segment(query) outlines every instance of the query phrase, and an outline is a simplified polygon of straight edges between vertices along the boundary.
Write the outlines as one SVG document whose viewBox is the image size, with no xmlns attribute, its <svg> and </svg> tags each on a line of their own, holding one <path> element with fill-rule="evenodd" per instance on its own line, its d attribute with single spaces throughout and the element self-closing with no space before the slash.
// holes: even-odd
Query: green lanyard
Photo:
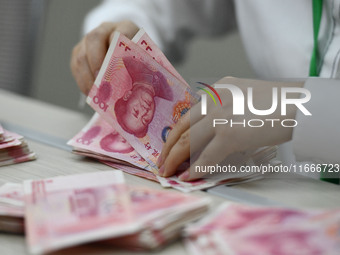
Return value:
<svg viewBox="0 0 340 255">
<path fill-rule="evenodd" d="M 323 0 L 313 0 L 312 5 L 313 3 L 313 27 L 314 45 L 311 58 L 310 65 L 309 76 L 319 76 L 319 71 L 320 56 L 318 46 L 318 38 L 321 20 L 322 14 Z"/>
<path fill-rule="evenodd" d="M 323 0 L 313 0 L 313 29 L 314 45 L 311 58 L 310 65 L 309 76 L 319 76 L 320 68 L 320 55 L 318 47 L 318 38 L 321 20 L 322 14 Z M 322 171 L 320 179 L 324 181 L 330 182 L 336 184 L 340 184 L 339 173 L 332 173 L 328 172 L 329 167 L 326 166 L 325 169 L 327 172 L 323 173 Z"/>
</svg>

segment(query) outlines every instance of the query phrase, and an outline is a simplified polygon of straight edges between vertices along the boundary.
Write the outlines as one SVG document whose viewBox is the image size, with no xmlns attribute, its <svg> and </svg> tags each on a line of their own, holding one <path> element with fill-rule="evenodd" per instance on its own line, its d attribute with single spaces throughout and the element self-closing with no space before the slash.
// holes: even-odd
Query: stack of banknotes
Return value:
<svg viewBox="0 0 340 255">
<path fill-rule="evenodd" d="M 24 213 L 24 203 L 22 185 L 13 183 L 7 183 L 0 186 L 0 231 L 11 233 L 24 233 L 24 219 L 23 221 Z"/>
<path fill-rule="evenodd" d="M 208 211 L 209 199 L 184 194 L 172 191 L 157 190 L 143 187 L 132 187 L 125 184 L 124 177 L 122 171 L 114 171 L 96 172 L 51 178 L 40 180 L 31 180 L 25 181 L 21 184 L 14 184 L 8 183 L 0 187 L 0 216 L 0 231 L 14 232 L 19 233 L 23 232 L 23 219 L 25 219 L 25 229 L 28 248 L 31 253 L 40 254 L 95 241 L 111 244 L 115 248 L 125 248 L 137 250 L 146 249 L 155 249 L 179 237 L 183 226 L 189 222 L 197 219 Z"/>
<path fill-rule="evenodd" d="M 185 244 L 190 254 L 200 255 L 211 254 L 234 254 L 243 255 L 247 254 L 258 255 L 270 255 L 274 254 L 285 255 L 317 254 L 328 255 L 333 255 L 340 254 L 340 210 L 322 211 L 306 211 L 284 208 L 253 207 L 236 204 L 224 204 L 212 214 L 189 226 L 184 230 L 186 238 Z"/>
<path fill-rule="evenodd" d="M 4 166 L 32 160 L 36 159 L 36 154 L 30 150 L 23 136 L 7 130 L 3 128 L 0 123 L 0 166 Z"/>
<path fill-rule="evenodd" d="M 142 28 L 132 40 L 117 32 L 114 37 L 98 75 L 87 99 L 88 104 L 97 112 L 87 125 L 74 137 L 67 143 L 72 146 L 75 153 L 99 159 L 106 164 L 132 174 L 160 182 L 165 187 L 173 187 L 186 192 L 199 189 L 203 189 L 220 184 L 247 181 L 259 177 L 259 174 L 224 174 L 209 178 L 205 178 L 195 182 L 180 182 L 176 176 L 169 178 L 161 178 L 156 175 L 158 171 L 156 163 L 168 134 L 181 116 L 188 112 L 191 106 L 199 102 L 200 98 L 190 87 L 175 69 L 161 51 L 145 32 Z M 266 147 L 250 152 L 233 155 L 231 162 L 235 162 L 238 166 L 250 164 L 269 164 L 276 155 L 276 147 Z"/>
</svg>

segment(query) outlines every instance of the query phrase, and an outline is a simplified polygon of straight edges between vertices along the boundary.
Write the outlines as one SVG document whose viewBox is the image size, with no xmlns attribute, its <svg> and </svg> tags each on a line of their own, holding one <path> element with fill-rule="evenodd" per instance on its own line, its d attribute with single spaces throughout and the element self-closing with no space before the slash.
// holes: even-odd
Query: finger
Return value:
<svg viewBox="0 0 340 255">
<path fill-rule="evenodd" d="M 186 130 L 181 136 L 176 143 L 171 149 L 165 161 L 160 170 L 160 175 L 162 172 L 165 177 L 173 175 L 177 171 L 178 167 L 194 153 L 199 151 L 207 145 L 214 135 L 213 129 L 209 129 L 202 133 L 202 129 L 207 126 L 207 121 L 205 117 L 204 119 L 194 125 L 189 129 Z"/>
<path fill-rule="evenodd" d="M 139 27 L 132 22 L 128 20 L 124 21 L 122 21 L 117 24 L 116 31 L 117 31 L 125 35 L 127 38 L 132 39 L 137 32 L 138 32 L 139 28 Z"/>
<path fill-rule="evenodd" d="M 195 124 L 205 117 L 205 115 L 202 115 L 201 112 L 201 105 L 202 104 L 198 103 L 196 104 L 190 109 L 191 113 L 190 119 L 191 125 L 194 125 Z"/>
<path fill-rule="evenodd" d="M 189 181 L 199 179 L 204 177 L 207 173 L 199 172 L 198 172 L 194 174 L 196 175 L 192 176 L 190 168 L 188 169 L 181 174 L 178 178 L 180 181 Z"/>
<path fill-rule="evenodd" d="M 90 69 L 89 65 L 87 61 L 85 46 L 84 41 L 81 41 L 74 49 L 72 54 L 71 63 L 71 70 L 74 77 L 80 90 L 86 95 L 88 94 L 94 82 L 94 77 Z"/>
<path fill-rule="evenodd" d="M 167 157 L 164 163 L 160 168 L 159 171 L 159 175 L 165 177 L 173 175 L 176 171 L 179 165 L 189 158 L 190 154 L 190 129 L 187 129 L 181 136 L 179 140 L 175 143 Z"/>
<path fill-rule="evenodd" d="M 190 128 L 190 124 L 191 126 L 204 117 L 200 113 L 200 108 L 196 105 L 189 110 L 185 115 L 180 118 L 169 135 L 166 142 L 163 146 L 162 151 L 157 163 L 158 167 L 160 167 L 164 164 L 165 160 L 169 153 L 171 149 L 185 131 Z"/>
<path fill-rule="evenodd" d="M 189 114 L 190 116 L 190 111 L 180 118 L 174 127 L 169 134 L 167 138 L 166 142 L 163 146 L 161 153 L 158 159 L 157 165 L 159 167 L 163 164 L 165 159 L 170 151 L 170 150 L 177 141 L 181 134 L 182 135 L 190 126 L 190 119 Z"/>
<path fill-rule="evenodd" d="M 109 45 L 109 41 L 111 33 L 115 30 L 115 23 L 104 23 L 86 35 L 85 38 L 86 54 L 90 69 L 93 75 L 98 72 L 102 64 L 108 49 Z"/>
<path fill-rule="evenodd" d="M 214 138 L 206 147 L 202 152 L 197 160 L 191 165 L 189 169 L 179 176 L 179 179 L 183 181 L 187 181 L 194 180 L 200 178 L 206 174 L 202 171 L 196 171 L 196 169 L 199 169 L 206 166 L 210 166 L 215 165 L 219 163 L 232 153 L 232 149 L 223 142 L 219 136 L 215 136 Z"/>
</svg>

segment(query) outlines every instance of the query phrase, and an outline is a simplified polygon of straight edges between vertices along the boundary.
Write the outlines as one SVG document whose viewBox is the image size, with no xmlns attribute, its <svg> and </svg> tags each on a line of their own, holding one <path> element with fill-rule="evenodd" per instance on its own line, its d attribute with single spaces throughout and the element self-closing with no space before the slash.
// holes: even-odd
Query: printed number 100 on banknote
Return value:
<svg viewBox="0 0 340 255">
<path fill-rule="evenodd" d="M 113 39 L 101 69 L 89 94 L 87 101 L 93 109 L 97 112 L 125 138 L 135 149 L 139 153 L 150 163 L 154 165 L 158 157 L 169 132 L 181 116 L 186 113 L 193 104 L 197 103 L 197 97 L 193 96 L 192 92 L 189 87 L 173 75 L 140 47 L 121 34 L 117 32 Z"/>
</svg>

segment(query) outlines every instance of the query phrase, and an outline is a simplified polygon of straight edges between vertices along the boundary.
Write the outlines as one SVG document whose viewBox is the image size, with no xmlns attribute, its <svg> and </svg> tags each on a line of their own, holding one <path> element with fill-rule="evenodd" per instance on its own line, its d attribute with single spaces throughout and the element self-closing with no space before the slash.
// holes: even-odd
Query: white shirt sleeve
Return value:
<svg viewBox="0 0 340 255">
<path fill-rule="evenodd" d="M 298 123 L 297 127 L 294 128 L 293 137 L 293 145 L 294 151 L 297 161 L 310 161 L 318 163 L 340 163 L 340 88 L 340 79 L 335 79 L 309 78 L 305 83 L 304 87 L 310 91 L 311 95 L 310 101 L 304 104 L 304 105 L 313 116 L 305 116 L 301 111 L 297 111 L 296 119 Z"/>
<path fill-rule="evenodd" d="M 99 25 L 103 22 L 116 22 L 124 20 L 131 20 L 140 27 L 143 27 L 158 46 L 168 55 L 173 59 L 179 59 L 185 51 L 185 47 L 190 38 L 196 35 L 203 35 L 212 36 L 222 34 L 235 27 L 235 21 L 233 1 L 229 0 L 128 0 L 105 0 L 96 8 L 89 13 L 85 20 L 83 32 L 87 33 Z"/>
</svg>

